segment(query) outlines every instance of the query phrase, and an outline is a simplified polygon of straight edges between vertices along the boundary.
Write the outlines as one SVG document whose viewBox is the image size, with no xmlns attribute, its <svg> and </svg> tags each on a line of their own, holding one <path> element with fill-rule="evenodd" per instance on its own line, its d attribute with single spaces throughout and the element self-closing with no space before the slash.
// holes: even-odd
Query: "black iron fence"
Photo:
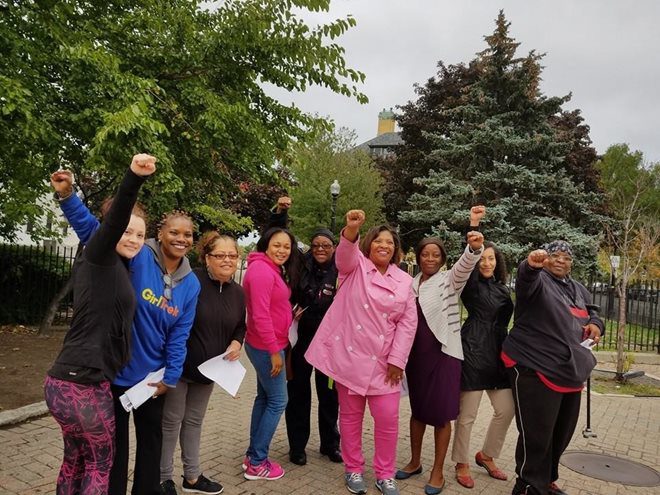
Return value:
<svg viewBox="0 0 660 495">
<path fill-rule="evenodd" d="M 629 284 L 626 290 L 625 305 L 626 310 L 625 345 L 625 350 L 629 351 L 660 352 L 660 306 L 659 302 L 660 290 L 660 280 L 652 281 L 637 281 Z M 604 350 L 615 349 L 617 337 L 620 300 L 617 288 L 605 282 L 592 281 L 584 285 L 591 291 L 594 304 L 600 305 L 600 314 L 605 323 L 606 333 L 598 348 Z"/>
<path fill-rule="evenodd" d="M 69 278 L 76 252 L 75 248 L 23 246 L 0 244 L 0 324 L 39 324 L 53 298 Z M 627 322 L 624 342 L 626 351 L 660 352 L 660 280 L 648 282 L 635 282 L 629 285 L 626 291 L 626 304 Z M 602 350 L 614 349 L 616 344 L 619 297 L 616 288 L 605 282 L 593 280 L 584 284 L 592 294 L 594 303 L 600 306 L 600 313 L 606 325 L 606 334 L 598 348 Z M 68 324 L 72 314 L 72 298 L 70 294 L 60 302 L 54 324 Z M 239 264 L 235 280 L 241 284 L 247 263 L 244 258 Z M 412 275 L 417 273 L 417 266 L 402 264 L 402 268 Z M 515 298 L 515 287 L 512 283 L 512 290 Z M 462 319 L 466 316 L 461 307 Z"/>
<path fill-rule="evenodd" d="M 26 246 L 0 244 L 0 324 L 17 324 L 36 325 L 40 323 L 54 297 L 69 279 L 77 248 Z M 67 324 L 71 316 L 72 298 L 70 294 L 62 300 L 55 317 L 54 324 Z"/>
</svg>

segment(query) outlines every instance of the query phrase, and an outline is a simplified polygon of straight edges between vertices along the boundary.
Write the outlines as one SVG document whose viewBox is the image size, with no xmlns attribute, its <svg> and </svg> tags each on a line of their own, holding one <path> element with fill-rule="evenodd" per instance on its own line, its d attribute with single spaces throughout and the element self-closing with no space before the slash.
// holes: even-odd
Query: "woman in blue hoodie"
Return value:
<svg viewBox="0 0 660 495">
<path fill-rule="evenodd" d="M 193 223 L 191 218 L 183 212 L 175 211 L 165 215 L 159 227 L 157 239 L 148 239 L 144 247 L 130 262 L 131 279 L 137 298 L 137 306 L 131 333 L 132 349 L 129 361 L 116 377 L 111 387 L 115 406 L 116 436 L 116 453 L 110 477 L 109 495 L 125 495 L 128 473 L 129 433 L 129 413 L 125 411 L 119 399 L 128 389 L 142 380 L 151 372 L 165 367 L 163 380 L 154 384 L 154 397 L 134 411 L 133 417 L 136 434 L 136 453 L 132 495 L 155 495 L 160 493 L 160 462 L 162 443 L 161 425 L 164 400 L 162 396 L 169 388 L 175 387 L 182 373 L 186 352 L 186 343 L 194 318 L 200 285 L 186 257 L 193 244 Z M 53 185 L 62 199 L 59 205 L 83 244 L 87 243 L 99 226 L 98 221 L 73 191 L 72 181 L 62 181 Z"/>
</svg>

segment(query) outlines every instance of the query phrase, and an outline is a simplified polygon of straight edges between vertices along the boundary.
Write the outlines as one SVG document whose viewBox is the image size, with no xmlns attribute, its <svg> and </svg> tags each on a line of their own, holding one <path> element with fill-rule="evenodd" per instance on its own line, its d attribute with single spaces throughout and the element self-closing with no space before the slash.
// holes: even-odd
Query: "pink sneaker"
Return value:
<svg viewBox="0 0 660 495">
<path fill-rule="evenodd" d="M 245 455 L 244 459 L 241 466 L 244 472 L 246 470 L 250 463 L 250 457 L 247 455 Z"/>
<path fill-rule="evenodd" d="M 276 480 L 282 478 L 285 473 L 284 469 L 277 463 L 267 459 L 259 465 L 254 465 L 249 463 L 244 475 L 245 479 L 250 480 Z"/>
</svg>

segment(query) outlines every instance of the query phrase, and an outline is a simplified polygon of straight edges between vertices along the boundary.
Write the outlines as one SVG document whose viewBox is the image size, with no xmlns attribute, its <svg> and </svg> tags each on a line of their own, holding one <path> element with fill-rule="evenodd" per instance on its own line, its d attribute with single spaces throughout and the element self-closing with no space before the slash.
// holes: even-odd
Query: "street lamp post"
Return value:
<svg viewBox="0 0 660 495">
<path fill-rule="evenodd" d="M 333 183 L 330 186 L 330 192 L 332 197 L 331 218 L 331 230 L 334 234 L 336 230 L 336 210 L 337 200 L 341 190 L 339 182 L 335 179 Z"/>
</svg>

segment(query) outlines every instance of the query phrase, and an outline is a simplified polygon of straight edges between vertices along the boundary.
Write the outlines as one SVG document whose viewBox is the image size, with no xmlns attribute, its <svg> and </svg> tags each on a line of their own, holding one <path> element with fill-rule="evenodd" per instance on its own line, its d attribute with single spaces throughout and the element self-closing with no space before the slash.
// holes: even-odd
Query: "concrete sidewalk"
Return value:
<svg viewBox="0 0 660 495">
<path fill-rule="evenodd" d="M 271 458 L 283 463 L 287 473 L 280 481 L 245 481 L 240 466 L 247 443 L 251 408 L 256 389 L 254 372 L 247 360 L 242 359 L 249 372 L 236 400 L 217 388 L 212 397 L 204 426 L 201 455 L 204 474 L 223 483 L 226 494 L 348 494 L 343 485 L 343 466 L 332 463 L 318 454 L 318 434 L 314 429 L 308 450 L 308 465 L 301 467 L 288 463 L 288 446 L 283 418 L 271 447 Z M 658 470 L 660 466 L 660 399 L 601 396 L 593 396 L 592 401 L 592 428 L 599 436 L 594 439 L 582 439 L 581 431 L 585 423 L 585 400 L 577 432 L 568 450 L 586 450 L 614 455 L 640 462 Z M 17 425 L 0 429 L 0 495 L 55 493 L 55 482 L 61 461 L 62 445 L 60 429 L 51 417 L 45 416 Z M 458 485 L 453 476 L 453 465 L 449 454 L 445 464 L 446 487 L 442 494 L 495 494 L 511 494 L 515 465 L 513 457 L 517 432 L 512 424 L 498 465 L 510 475 L 510 481 L 504 482 L 489 478 L 483 469 L 473 466 L 472 471 L 476 485 L 471 491 Z M 642 488 L 609 483 L 585 477 L 560 466 L 560 486 L 571 495 L 648 495 L 660 493 L 660 488 Z M 433 459 L 433 436 L 430 428 L 426 433 L 423 457 L 424 474 L 398 484 L 402 493 L 422 494 Z M 408 427 L 410 411 L 407 399 L 402 400 L 398 456 L 400 467 L 407 462 L 410 454 Z M 374 479 L 371 463 L 373 452 L 373 431 L 371 418 L 367 415 L 364 428 L 365 450 L 367 461 L 366 477 L 371 495 L 378 493 L 373 485 Z M 476 452 L 481 446 L 492 410 L 485 397 L 473 432 L 472 450 Z M 177 460 L 175 480 L 180 487 L 181 465 Z"/>
</svg>

